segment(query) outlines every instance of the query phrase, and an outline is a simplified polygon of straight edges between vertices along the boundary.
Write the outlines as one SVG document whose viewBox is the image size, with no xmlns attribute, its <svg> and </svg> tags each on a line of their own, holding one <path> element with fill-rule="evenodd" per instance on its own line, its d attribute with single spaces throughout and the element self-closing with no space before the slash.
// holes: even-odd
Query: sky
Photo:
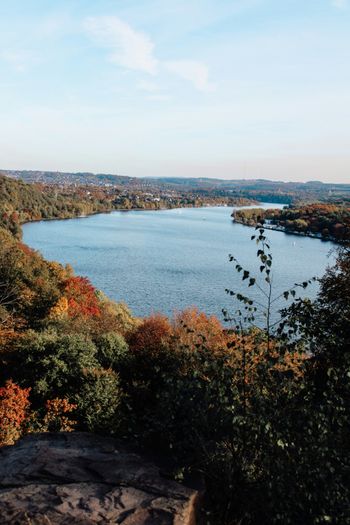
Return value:
<svg viewBox="0 0 350 525">
<path fill-rule="evenodd" d="M 211 177 L 228 179 L 249 178 L 302 181 L 350 182 L 350 0 L 0 0 L 0 168 L 63 171 L 84 171 L 142 177 Z"/>
</svg>

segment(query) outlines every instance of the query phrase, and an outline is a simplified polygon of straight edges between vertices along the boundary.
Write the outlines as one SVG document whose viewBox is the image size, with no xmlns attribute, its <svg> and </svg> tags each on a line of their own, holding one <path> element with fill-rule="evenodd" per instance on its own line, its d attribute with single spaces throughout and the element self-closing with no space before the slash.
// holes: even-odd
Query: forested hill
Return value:
<svg viewBox="0 0 350 525">
<path fill-rule="evenodd" d="M 79 172 L 75 173 L 67 172 L 62 172 L 31 170 L 0 170 L 0 173 L 6 176 L 24 181 L 30 183 L 57 184 L 66 185 L 64 184 L 86 185 L 110 185 L 129 186 L 136 182 L 140 183 L 140 179 L 138 179 L 126 176 L 107 174 L 96 174 L 88 172 Z"/>
<path fill-rule="evenodd" d="M 297 207 L 293 206 L 282 209 L 273 209 L 265 210 L 257 208 L 244 209 L 235 211 L 232 215 L 235 221 L 250 226 L 255 226 L 265 220 L 265 227 L 286 232 L 319 237 L 323 239 L 328 239 L 338 242 L 350 242 L 350 205 L 339 205 L 331 204 L 315 203 Z"/>
<path fill-rule="evenodd" d="M 27 184 L 19 180 L 14 180 L 0 175 L 0 226 L 8 230 L 19 238 L 21 230 L 20 225 L 28 221 L 53 218 L 69 218 L 81 215 L 102 211 L 107 211 L 111 209 L 111 203 L 100 199 L 94 198 L 89 195 L 89 199 L 80 197 L 74 194 L 68 195 L 59 194 L 54 188 L 48 189 L 40 184 L 34 185 Z"/>
</svg>

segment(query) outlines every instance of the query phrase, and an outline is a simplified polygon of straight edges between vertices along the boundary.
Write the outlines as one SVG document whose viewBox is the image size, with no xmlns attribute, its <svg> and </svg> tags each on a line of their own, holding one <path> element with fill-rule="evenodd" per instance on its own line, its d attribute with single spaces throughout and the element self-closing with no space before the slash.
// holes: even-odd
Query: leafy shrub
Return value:
<svg viewBox="0 0 350 525">
<path fill-rule="evenodd" d="M 117 374 L 111 370 L 106 370 L 101 367 L 98 361 L 98 353 L 96 347 L 90 339 L 78 334 L 61 336 L 51 331 L 39 333 L 30 332 L 19 341 L 19 355 L 21 359 L 21 366 L 13 368 L 17 380 L 24 385 L 31 384 L 34 407 L 39 410 L 36 424 L 33 420 L 31 426 L 43 429 L 61 429 L 74 426 L 74 422 L 66 419 L 65 412 L 75 409 L 75 417 L 79 428 L 97 431 L 103 429 L 109 432 L 115 425 L 115 418 L 122 396 Z M 118 348 L 121 353 L 126 344 L 121 336 L 114 338 L 106 336 L 105 341 L 108 348 L 108 341 L 121 344 Z M 45 402 L 48 410 L 45 416 L 40 416 L 40 409 Z"/>
<path fill-rule="evenodd" d="M 74 400 L 77 406 L 77 416 L 80 422 L 81 427 L 90 431 L 94 431 L 117 432 L 120 423 L 120 419 L 118 411 L 122 396 L 122 392 L 119 383 L 119 379 L 117 374 L 111 370 L 107 370 L 99 368 L 84 370 L 81 386 L 75 395 Z"/>
<path fill-rule="evenodd" d="M 67 399 L 56 398 L 45 401 L 44 406 L 40 406 L 37 410 L 32 410 L 28 415 L 24 423 L 23 428 L 25 434 L 40 432 L 69 432 L 74 430 L 77 422 L 70 417 L 70 413 L 76 409 L 76 405 L 69 403 Z"/>
<path fill-rule="evenodd" d="M 0 388 L 0 446 L 13 444 L 21 435 L 22 431 L 22 427 L 28 413 L 28 409 L 30 404 L 28 399 L 30 390 L 30 388 L 24 389 L 15 384 L 12 380 L 8 380 L 5 385 L 6 386 Z"/>
<path fill-rule="evenodd" d="M 61 431 L 64 432 L 68 432 L 73 431 L 77 421 L 72 420 L 67 414 L 69 414 L 77 408 L 77 405 L 70 403 L 65 399 L 55 398 L 47 401 L 45 405 L 46 413 L 43 419 L 43 426 L 42 430 L 49 431 L 57 432 Z"/>
<path fill-rule="evenodd" d="M 128 345 L 122 335 L 114 332 L 110 332 L 102 335 L 95 340 L 95 342 L 97 349 L 97 359 L 103 368 L 111 368 L 115 370 L 118 370 L 128 357 L 129 353 Z"/>
<path fill-rule="evenodd" d="M 84 370 L 98 367 L 96 356 L 97 350 L 92 341 L 80 334 L 61 336 L 52 331 L 36 332 L 30 331 L 18 342 L 18 354 L 13 372 L 17 380 L 24 385 L 31 385 L 33 401 L 39 402 L 56 397 L 65 398 L 70 398 L 80 389 Z"/>
</svg>

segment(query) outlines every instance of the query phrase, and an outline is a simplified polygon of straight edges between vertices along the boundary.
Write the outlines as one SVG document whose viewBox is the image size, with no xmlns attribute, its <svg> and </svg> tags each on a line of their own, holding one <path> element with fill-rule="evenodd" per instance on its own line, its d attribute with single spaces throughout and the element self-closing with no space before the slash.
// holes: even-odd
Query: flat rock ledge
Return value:
<svg viewBox="0 0 350 525">
<path fill-rule="evenodd" d="M 0 525 L 69 525 L 73 524 L 86 525 L 120 524 L 125 525 L 195 525 L 196 521 L 195 517 L 199 496 L 196 490 L 183 486 L 162 476 L 160 467 L 148 460 L 124 447 L 116 440 L 87 433 L 44 433 L 27 436 L 14 445 L 0 449 Z"/>
</svg>

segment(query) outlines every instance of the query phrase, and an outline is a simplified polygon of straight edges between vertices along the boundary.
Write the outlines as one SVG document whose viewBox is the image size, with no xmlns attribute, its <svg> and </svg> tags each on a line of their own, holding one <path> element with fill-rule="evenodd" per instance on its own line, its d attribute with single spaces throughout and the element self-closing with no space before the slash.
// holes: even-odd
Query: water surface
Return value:
<svg viewBox="0 0 350 525">
<path fill-rule="evenodd" d="M 88 277 L 94 285 L 114 300 L 126 302 L 136 315 L 143 316 L 158 310 L 170 316 L 174 311 L 194 305 L 209 314 L 221 315 L 222 308 L 236 309 L 234 302 L 225 292 L 225 288 L 246 290 L 228 259 L 228 254 L 233 254 L 243 266 L 259 272 L 256 256 L 256 244 L 250 240 L 254 229 L 233 223 L 230 216 L 233 208 L 217 207 L 155 211 L 114 212 L 77 219 L 37 222 L 24 225 L 23 230 L 25 243 L 38 250 L 47 258 L 72 265 L 76 273 Z M 289 235 L 280 232 L 268 231 L 273 257 L 274 276 L 273 283 L 275 296 L 297 282 L 306 280 L 314 275 L 321 276 L 330 260 L 327 256 L 334 244 L 316 239 Z M 307 293 L 312 296 L 316 293 L 315 287 Z M 250 287 L 249 292 L 256 294 L 256 290 Z M 280 207 L 275 204 L 263 207 Z"/>
</svg>

